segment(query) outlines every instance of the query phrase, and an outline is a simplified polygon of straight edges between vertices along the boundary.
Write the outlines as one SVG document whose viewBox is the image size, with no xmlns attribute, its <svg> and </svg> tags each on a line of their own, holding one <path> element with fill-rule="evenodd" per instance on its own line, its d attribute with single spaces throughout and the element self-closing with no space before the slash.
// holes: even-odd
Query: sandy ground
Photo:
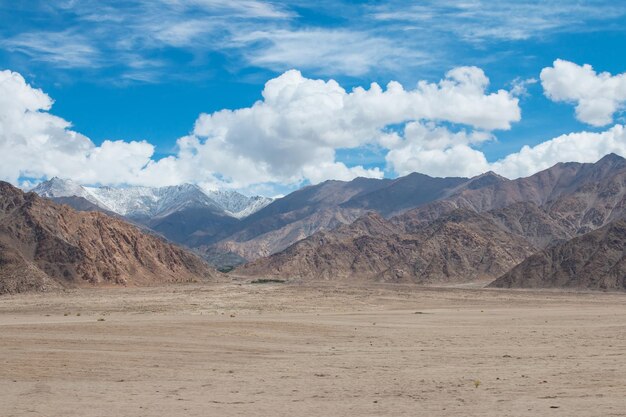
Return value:
<svg viewBox="0 0 626 417">
<path fill-rule="evenodd" d="M 219 284 L 203 286 L 175 286 L 162 288 L 86 290 L 0 297 L 0 416 L 312 416 L 626 416 L 626 294 L 531 292 L 448 288 L 438 289 L 403 286 L 372 286 L 367 288 L 294 286 L 281 284 Z"/>
</svg>

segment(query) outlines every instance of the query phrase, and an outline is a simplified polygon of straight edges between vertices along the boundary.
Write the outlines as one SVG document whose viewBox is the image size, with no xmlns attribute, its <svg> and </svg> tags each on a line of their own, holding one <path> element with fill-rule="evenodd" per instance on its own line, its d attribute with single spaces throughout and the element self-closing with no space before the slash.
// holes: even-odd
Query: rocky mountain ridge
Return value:
<svg viewBox="0 0 626 417">
<path fill-rule="evenodd" d="M 626 221 L 619 220 L 610 223 L 601 228 L 544 250 L 532 255 L 490 284 L 491 287 L 508 288 L 560 288 L 610 290 L 626 290 Z"/>
<path fill-rule="evenodd" d="M 448 191 L 446 197 L 433 201 L 389 219 L 370 214 L 336 230 L 316 233 L 278 253 L 251 263 L 239 269 L 242 274 L 265 275 L 297 280 L 318 279 L 361 279 L 426 283 L 459 282 L 480 279 L 496 279 L 535 252 L 549 248 L 623 218 L 626 213 L 626 160 L 616 155 L 609 155 L 594 164 L 560 164 L 527 178 L 508 180 L 490 173 L 463 182 L 455 189 Z M 363 225 L 377 223 L 375 230 Z"/>
</svg>

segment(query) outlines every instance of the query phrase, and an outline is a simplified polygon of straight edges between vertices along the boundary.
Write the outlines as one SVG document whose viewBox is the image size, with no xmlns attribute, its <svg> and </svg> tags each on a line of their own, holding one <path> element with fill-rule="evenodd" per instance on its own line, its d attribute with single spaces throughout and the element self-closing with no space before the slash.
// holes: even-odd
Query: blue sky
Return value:
<svg viewBox="0 0 626 417">
<path fill-rule="evenodd" d="M 250 107 L 261 98 L 265 83 L 294 68 L 306 79 L 334 80 L 347 91 L 376 82 L 384 88 L 391 81 L 398 81 L 409 91 L 420 81 L 436 84 L 454 67 L 478 67 L 490 81 L 484 94 L 514 90 L 522 118 L 509 117 L 510 128 L 494 128 L 437 117 L 429 122 L 452 132 L 487 131 L 491 138 L 462 142 L 483 153 L 488 163 L 495 163 L 527 145 L 532 146 L 571 132 L 601 133 L 623 121 L 623 99 L 616 95 L 617 108 L 608 124 L 589 123 L 575 115 L 576 98 L 549 99 L 539 74 L 559 59 L 581 66 L 589 63 L 595 71 L 618 75 L 626 71 L 626 3 L 605 1 L 426 1 L 296 1 L 141 0 L 127 1 L 63 0 L 19 2 L 0 0 L 0 69 L 19 73 L 32 88 L 40 89 L 55 101 L 49 112 L 71 123 L 70 129 L 85 136 L 97 147 L 108 141 L 145 141 L 154 147 L 150 161 L 180 155 L 180 138 L 191 134 L 200 137 L 198 147 L 225 127 L 212 124 L 203 140 L 196 128 L 200 114 Z M 243 176 L 231 175 L 209 157 L 201 161 L 206 172 L 179 174 L 182 180 L 269 194 L 286 192 L 303 184 L 334 177 L 346 179 L 357 174 L 396 176 L 421 167 L 418 158 L 401 170 L 386 157 L 391 148 L 377 140 L 342 140 L 319 151 L 320 155 L 334 152 L 334 160 L 315 159 L 311 165 L 337 162 L 348 168 L 363 167 L 353 175 L 333 167 L 326 173 L 269 168 Z M 49 177 L 55 169 L 5 174 L 19 181 Z M 446 175 L 445 167 L 424 166 L 422 171 L 435 175 Z M 295 148 L 290 144 L 276 148 L 286 150 L 280 159 L 289 159 Z M 224 141 L 236 157 L 236 136 Z M 272 164 L 272 158 L 255 161 L 253 157 L 247 163 Z M 89 182 L 114 183 L 86 178 L 76 179 Z M 122 183 L 147 183 L 123 178 Z M 475 172 L 469 168 L 449 175 Z M 397 127 L 389 125 L 383 131 L 394 132 Z M 273 142 L 272 135 L 258 139 Z M 230 123 L 230 131 L 242 121 Z M 397 128 L 404 141 L 403 126 Z M 419 153 L 425 146 L 411 147 Z M 195 148 L 194 155 L 204 152 Z"/>
</svg>

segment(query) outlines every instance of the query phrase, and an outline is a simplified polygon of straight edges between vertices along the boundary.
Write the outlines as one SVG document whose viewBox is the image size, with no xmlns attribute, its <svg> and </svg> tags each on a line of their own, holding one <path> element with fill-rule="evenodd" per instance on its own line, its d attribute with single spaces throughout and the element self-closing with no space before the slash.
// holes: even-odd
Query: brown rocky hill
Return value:
<svg viewBox="0 0 626 417">
<path fill-rule="evenodd" d="M 456 210 L 439 219 L 409 233 L 375 213 L 370 213 L 351 224 L 330 232 L 319 232 L 293 245 L 281 252 L 241 267 L 238 272 L 245 275 L 271 277 L 296 280 L 374 280 L 392 282 L 413 282 L 422 284 L 471 281 L 481 279 L 492 279 L 502 274 L 534 252 L 537 248 L 523 238 L 505 230 L 488 215 L 480 214 L 467 210 Z"/>
<path fill-rule="evenodd" d="M 554 246 L 531 256 L 511 270 L 491 283 L 490 287 L 513 288 L 564 288 L 610 290 L 626 290 L 626 221 L 618 220 L 599 229 Z"/>
<path fill-rule="evenodd" d="M 5 182 L 0 182 L 0 293 L 47 289 L 57 287 L 76 287 L 98 285 L 150 285 L 168 282 L 182 282 L 206 279 L 217 275 L 200 258 L 155 236 L 143 233 L 138 228 L 123 221 L 98 212 L 79 212 L 66 205 L 58 205 L 33 193 L 25 193 Z"/>
</svg>

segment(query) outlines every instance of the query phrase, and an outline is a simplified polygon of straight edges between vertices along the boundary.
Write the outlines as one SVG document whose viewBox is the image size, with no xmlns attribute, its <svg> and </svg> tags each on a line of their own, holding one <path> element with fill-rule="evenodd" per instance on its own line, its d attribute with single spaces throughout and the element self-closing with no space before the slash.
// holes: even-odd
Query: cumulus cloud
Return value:
<svg viewBox="0 0 626 417">
<path fill-rule="evenodd" d="M 38 178 L 56 175 L 70 177 L 82 182 L 93 182 L 114 183 L 119 178 L 128 178 L 137 175 L 149 162 L 154 150 L 153 146 L 144 141 L 140 142 L 105 141 L 99 147 L 86 137 L 72 130 L 69 122 L 48 113 L 53 103 L 52 99 L 45 93 L 28 85 L 20 74 L 6 70 L 0 72 L 0 152 L 3 156 L 0 166 L 0 178 L 16 183 L 20 177 Z"/>
<path fill-rule="evenodd" d="M 578 120 L 594 126 L 604 126 L 611 123 L 616 112 L 622 111 L 626 102 L 626 73 L 619 74 L 614 76 L 606 72 L 598 73 L 591 66 L 587 64 L 581 66 L 571 62 L 557 59 L 551 67 L 543 68 L 540 78 L 547 97 L 554 101 L 572 103 L 576 105 L 576 116 Z"/>
<path fill-rule="evenodd" d="M 491 137 L 485 131 L 510 128 L 511 123 L 520 120 L 519 100 L 503 90 L 488 94 L 486 90 L 489 82 L 483 71 L 475 67 L 462 67 L 451 70 L 439 83 L 420 82 L 413 90 L 407 90 L 398 82 L 390 82 L 385 89 L 375 83 L 367 89 L 359 87 L 348 93 L 337 82 L 304 78 L 299 71 L 291 70 L 276 78 L 268 81 L 263 91 L 263 99 L 250 107 L 236 110 L 225 110 L 200 116 L 196 123 L 193 137 L 179 141 L 179 146 L 192 161 L 193 165 L 218 167 L 217 171 L 236 182 L 245 184 L 251 177 L 263 181 L 293 181 L 303 178 L 315 182 L 330 178 L 348 178 L 356 175 L 378 177 L 383 176 L 381 171 L 359 167 L 349 168 L 335 160 L 335 150 L 339 148 L 353 148 L 374 144 L 390 149 L 396 149 L 391 158 L 393 168 L 403 173 L 407 167 L 428 170 L 427 166 L 417 164 L 421 159 L 416 156 L 406 161 L 401 160 L 401 153 L 410 150 L 414 153 L 435 149 L 445 149 L 447 154 L 461 156 L 462 151 L 469 153 L 469 147 L 451 149 L 457 145 L 475 144 Z M 436 127 L 437 121 L 466 125 L 479 131 L 474 133 L 442 134 L 446 129 Z M 389 132 L 387 126 L 408 123 L 407 127 L 399 132 Z M 419 129 L 420 121 L 428 121 L 431 127 Z"/>
<path fill-rule="evenodd" d="M 489 170 L 489 165 L 484 154 L 470 146 L 492 139 L 491 135 L 484 132 L 469 132 L 464 131 L 452 132 L 447 128 L 428 124 L 414 122 L 407 124 L 405 130 L 404 139 L 391 148 L 386 157 L 387 164 L 392 170 L 400 175 L 406 175 L 412 172 L 419 172 L 434 176 L 473 176 Z"/>
<path fill-rule="evenodd" d="M 541 170 L 546 169 L 559 162 L 595 162 L 607 154 L 614 153 L 626 157 L 626 126 L 618 124 L 603 132 L 582 132 L 567 134 L 544 142 L 533 147 L 525 146 L 518 152 L 511 154 L 499 161 L 492 164 L 491 169 L 500 174 L 509 178 L 516 178 L 531 175 Z"/>
</svg>

